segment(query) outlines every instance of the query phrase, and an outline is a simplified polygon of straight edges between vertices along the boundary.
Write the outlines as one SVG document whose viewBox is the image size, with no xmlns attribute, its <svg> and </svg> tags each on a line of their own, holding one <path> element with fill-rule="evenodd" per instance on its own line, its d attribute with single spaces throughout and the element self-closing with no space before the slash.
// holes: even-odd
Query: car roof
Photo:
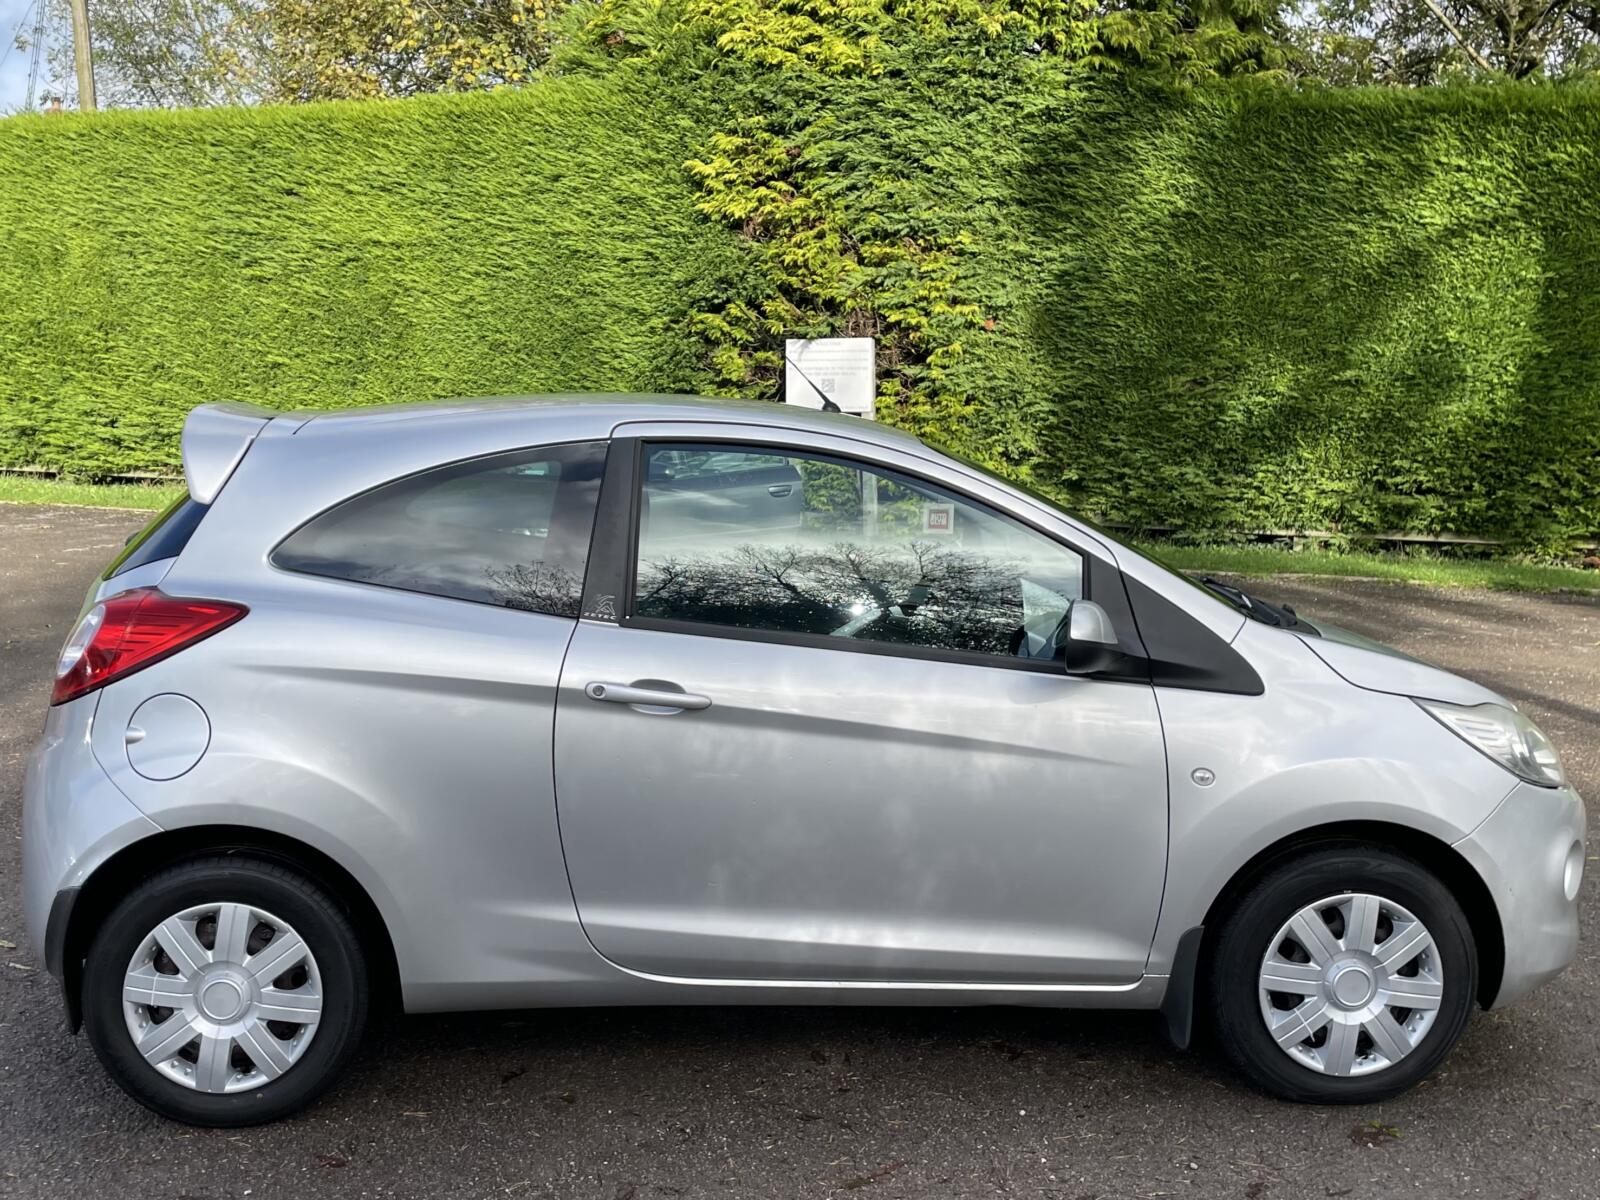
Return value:
<svg viewBox="0 0 1600 1200">
<path fill-rule="evenodd" d="M 490 417 L 515 419 L 519 414 L 550 416 L 558 409 L 565 419 L 592 417 L 595 436 L 607 435 L 618 425 L 634 422 L 679 421 L 726 422 L 847 435 L 858 440 L 899 447 L 922 445 L 916 436 L 875 422 L 839 413 L 828 413 L 795 405 L 670 394 L 572 393 L 564 394 L 466 398 L 378 405 L 334 411 L 285 414 L 285 420 L 299 423 L 295 436 L 372 431 L 385 424 L 404 423 L 407 435 L 428 435 L 462 428 Z"/>
</svg>

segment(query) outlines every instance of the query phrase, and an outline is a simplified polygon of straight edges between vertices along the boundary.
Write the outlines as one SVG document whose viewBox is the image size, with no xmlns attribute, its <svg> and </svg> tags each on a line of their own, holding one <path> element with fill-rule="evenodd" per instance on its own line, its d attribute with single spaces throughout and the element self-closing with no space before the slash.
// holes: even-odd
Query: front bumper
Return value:
<svg viewBox="0 0 1600 1200">
<path fill-rule="evenodd" d="M 1502 979 L 1490 1007 L 1507 1005 L 1561 972 L 1575 956 L 1579 935 L 1577 894 L 1586 857 L 1586 812 L 1580 796 L 1570 787 L 1551 789 L 1522 782 L 1477 829 L 1454 845 L 1487 884 L 1498 910 L 1506 950 Z"/>
</svg>

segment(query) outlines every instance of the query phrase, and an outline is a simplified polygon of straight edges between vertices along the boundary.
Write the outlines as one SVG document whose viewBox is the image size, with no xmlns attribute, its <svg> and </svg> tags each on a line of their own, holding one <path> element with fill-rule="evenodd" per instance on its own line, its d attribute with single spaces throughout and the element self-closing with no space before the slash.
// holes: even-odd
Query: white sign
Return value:
<svg viewBox="0 0 1600 1200">
<path fill-rule="evenodd" d="M 954 533 L 955 505 L 949 502 L 927 502 L 922 505 L 923 525 L 923 533 L 937 535 L 949 535 Z"/>
<path fill-rule="evenodd" d="M 810 339 L 787 339 L 785 346 L 785 402 L 815 409 L 825 409 L 824 397 L 844 412 L 872 419 L 874 415 L 875 383 L 875 343 L 871 337 Z"/>
</svg>

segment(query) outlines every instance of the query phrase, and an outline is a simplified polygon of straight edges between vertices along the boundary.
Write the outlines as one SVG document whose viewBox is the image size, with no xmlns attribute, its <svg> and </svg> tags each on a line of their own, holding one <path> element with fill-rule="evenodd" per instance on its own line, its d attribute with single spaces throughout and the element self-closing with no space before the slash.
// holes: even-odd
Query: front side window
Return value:
<svg viewBox="0 0 1600 1200">
<path fill-rule="evenodd" d="M 1053 636 L 1071 601 L 1083 596 L 1083 557 L 1008 517 L 929 483 L 849 460 L 756 447 L 670 445 L 645 447 L 633 605 L 634 617 L 865 642 L 887 643 L 1023 659 L 1047 659 L 1053 655 Z"/>
<path fill-rule="evenodd" d="M 315 518 L 280 545 L 271 560 L 282 569 L 560 616 L 577 617 L 606 448 L 604 441 L 537 448 L 456 464 L 395 481 L 356 497 Z"/>
</svg>

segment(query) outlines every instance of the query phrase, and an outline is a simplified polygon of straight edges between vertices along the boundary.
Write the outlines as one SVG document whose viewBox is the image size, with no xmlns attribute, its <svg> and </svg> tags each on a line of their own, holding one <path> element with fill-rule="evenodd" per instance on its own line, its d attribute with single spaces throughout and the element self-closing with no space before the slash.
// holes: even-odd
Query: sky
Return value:
<svg viewBox="0 0 1600 1200">
<path fill-rule="evenodd" d="M 6 114 L 20 108 L 25 97 L 30 55 L 13 47 L 14 34 L 25 26 L 31 27 L 37 0 L 0 0 L 0 45 L 0 106 L 0 114 Z"/>
</svg>

